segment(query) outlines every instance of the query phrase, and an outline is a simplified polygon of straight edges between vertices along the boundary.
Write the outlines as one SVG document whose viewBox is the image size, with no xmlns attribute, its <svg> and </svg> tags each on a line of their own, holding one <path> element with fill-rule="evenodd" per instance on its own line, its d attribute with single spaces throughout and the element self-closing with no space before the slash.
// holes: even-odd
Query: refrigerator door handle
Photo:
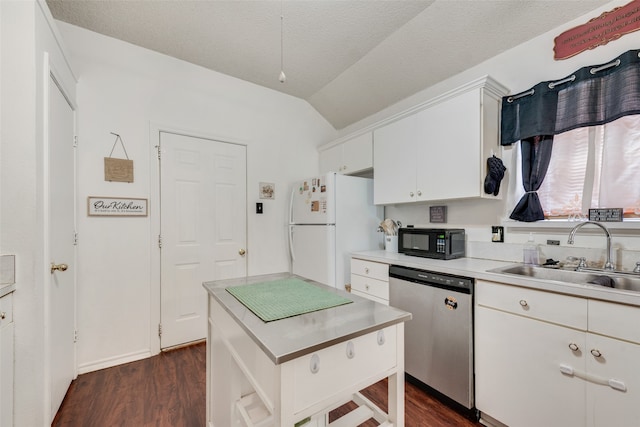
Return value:
<svg viewBox="0 0 640 427">
<path fill-rule="evenodd" d="M 294 226 L 290 224 L 289 227 L 289 244 L 290 254 L 292 262 L 295 262 L 295 256 L 293 246 L 293 228 Z"/>
<path fill-rule="evenodd" d="M 294 197 L 295 189 L 295 184 L 292 188 L 290 196 L 289 211 L 289 224 L 293 224 L 294 223 L 293 212 Z"/>
</svg>

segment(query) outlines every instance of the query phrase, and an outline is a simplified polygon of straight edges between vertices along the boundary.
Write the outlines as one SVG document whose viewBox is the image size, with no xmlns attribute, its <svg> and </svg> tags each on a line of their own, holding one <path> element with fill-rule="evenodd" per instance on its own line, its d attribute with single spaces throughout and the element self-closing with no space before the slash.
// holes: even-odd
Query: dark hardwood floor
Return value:
<svg viewBox="0 0 640 427">
<path fill-rule="evenodd" d="M 205 361 L 206 351 L 205 342 L 162 353 L 151 358 L 81 375 L 72 383 L 52 426 L 121 427 L 205 427 Z M 405 397 L 406 427 L 480 426 L 441 403 L 410 383 L 406 383 Z M 386 410 L 387 381 L 382 381 L 362 391 L 364 395 Z M 331 413 L 333 419 L 349 409 L 350 404 Z M 377 422 L 369 421 L 363 427 L 376 426 Z"/>
</svg>

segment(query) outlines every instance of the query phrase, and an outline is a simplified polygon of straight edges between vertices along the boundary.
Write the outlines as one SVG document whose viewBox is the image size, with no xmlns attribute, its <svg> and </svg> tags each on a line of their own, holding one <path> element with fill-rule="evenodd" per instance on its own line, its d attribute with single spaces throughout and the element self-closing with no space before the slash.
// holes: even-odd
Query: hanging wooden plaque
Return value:
<svg viewBox="0 0 640 427">
<path fill-rule="evenodd" d="M 598 17 L 592 19 L 586 23 L 566 31 L 555 38 L 554 43 L 554 59 L 557 60 L 567 59 L 584 51 L 606 44 L 611 41 L 619 38 L 626 34 L 640 30 L 640 0 L 634 0 L 625 5 L 603 13 Z"/>
<path fill-rule="evenodd" d="M 126 148 L 119 134 L 111 132 L 110 133 L 116 137 L 109 157 L 104 157 L 104 171 L 105 181 L 127 182 L 131 184 L 134 180 L 133 161 L 129 160 Z M 126 159 L 115 158 L 111 157 L 118 141 L 120 141 L 126 157 Z"/>
<path fill-rule="evenodd" d="M 127 182 L 131 184 L 134 180 L 133 160 L 105 157 L 104 160 L 104 177 L 105 181 Z"/>
</svg>

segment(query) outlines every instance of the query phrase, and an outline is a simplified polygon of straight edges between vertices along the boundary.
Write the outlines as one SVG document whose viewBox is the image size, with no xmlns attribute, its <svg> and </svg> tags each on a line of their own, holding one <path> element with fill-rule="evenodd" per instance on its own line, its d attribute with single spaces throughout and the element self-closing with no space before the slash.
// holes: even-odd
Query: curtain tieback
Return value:
<svg viewBox="0 0 640 427">
<path fill-rule="evenodd" d="M 537 193 L 537 190 L 533 190 L 531 191 L 526 191 L 525 194 Z"/>
</svg>

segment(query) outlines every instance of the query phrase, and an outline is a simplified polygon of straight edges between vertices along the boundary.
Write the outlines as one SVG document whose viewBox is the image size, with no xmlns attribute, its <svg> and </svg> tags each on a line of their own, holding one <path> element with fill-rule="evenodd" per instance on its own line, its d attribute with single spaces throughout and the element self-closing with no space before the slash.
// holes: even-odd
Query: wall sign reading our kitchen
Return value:
<svg viewBox="0 0 640 427">
<path fill-rule="evenodd" d="M 567 59 L 584 51 L 595 48 L 617 39 L 626 34 L 640 30 L 640 0 L 634 0 L 625 5 L 603 13 L 598 17 L 592 19 L 586 23 L 566 31 L 561 34 L 554 39 L 554 59 L 558 60 Z"/>
<path fill-rule="evenodd" d="M 88 196 L 88 216 L 112 216 L 131 217 L 135 216 L 146 217 L 148 214 L 148 200 L 141 198 L 124 198 L 104 197 Z"/>
</svg>

